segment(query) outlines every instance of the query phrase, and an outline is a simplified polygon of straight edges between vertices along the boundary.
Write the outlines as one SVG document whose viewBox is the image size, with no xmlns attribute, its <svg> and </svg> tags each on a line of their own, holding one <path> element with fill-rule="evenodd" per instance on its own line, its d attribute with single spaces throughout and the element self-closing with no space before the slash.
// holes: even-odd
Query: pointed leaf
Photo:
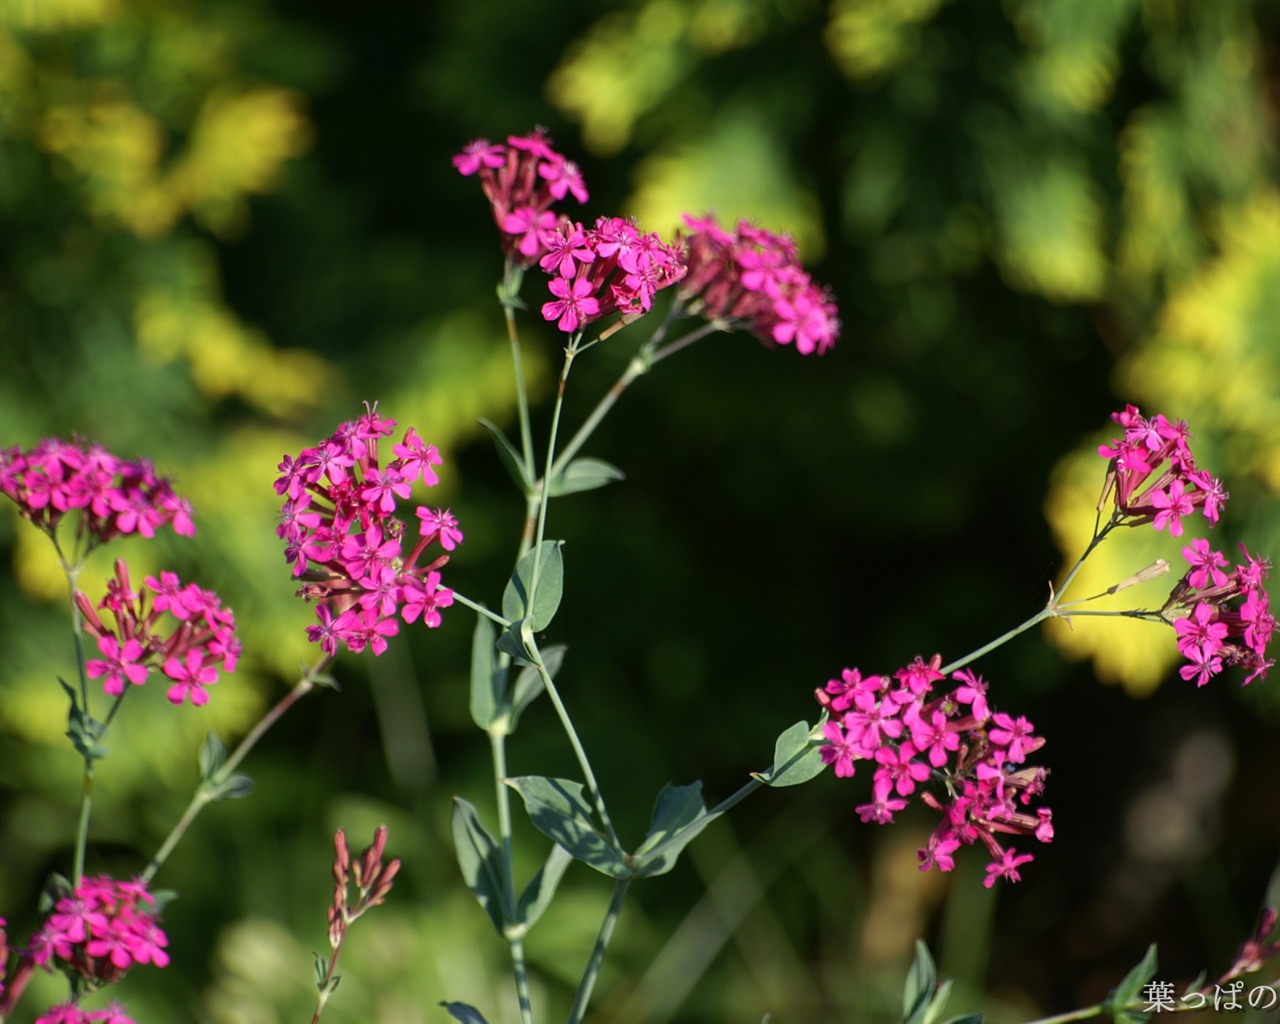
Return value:
<svg viewBox="0 0 1280 1024">
<path fill-rule="evenodd" d="M 979 1012 L 959 1015 L 948 1019 L 944 1024 L 984 1024 L 985 1018 L 984 1014 Z"/>
<path fill-rule="evenodd" d="M 213 731 L 209 731 L 199 751 L 198 760 L 201 782 L 208 782 L 225 762 L 227 752 L 225 746 Z"/>
<path fill-rule="evenodd" d="M 468 1004 L 453 1002 L 441 1002 L 441 1006 L 445 1009 L 453 1019 L 461 1024 L 487 1024 L 486 1020 L 478 1010 Z"/>
<path fill-rule="evenodd" d="M 519 899 L 516 918 L 527 928 L 531 927 L 539 918 L 549 904 L 568 865 L 572 863 L 574 857 L 566 850 L 558 844 L 553 846 L 547 860 L 535 875 Z"/>
<path fill-rule="evenodd" d="M 227 799 L 237 799 L 249 796 L 255 788 L 255 782 L 250 776 L 237 773 L 211 787 L 209 791 L 210 802 L 217 802 Z"/>
<path fill-rule="evenodd" d="M 506 669 L 497 669 L 494 656 L 496 631 L 492 621 L 483 615 L 478 615 L 472 643 L 470 690 L 470 710 L 473 721 L 481 730 L 487 730 L 492 723 L 505 696 Z"/>
<path fill-rule="evenodd" d="M 621 852 L 613 847 L 602 832 L 595 827 L 593 809 L 583 795 L 584 786 L 569 780 L 536 776 L 526 776 L 505 780 L 521 797 L 532 822 L 539 830 L 564 848 L 576 859 L 611 877 L 620 878 L 630 877 L 631 873 Z"/>
<path fill-rule="evenodd" d="M 543 691 L 544 687 L 541 675 L 535 667 L 530 665 L 522 668 L 512 689 L 509 714 L 509 731 L 514 732 L 520 716 L 523 712 Z M 555 644 L 541 650 L 542 662 L 548 674 L 554 679 L 560 670 L 567 648 L 565 644 Z"/>
<path fill-rule="evenodd" d="M 460 797 L 455 797 L 452 818 L 452 831 L 456 855 L 465 882 L 489 917 L 500 935 L 510 914 L 504 914 L 504 876 L 501 863 L 501 847 L 480 822 L 475 806 Z"/>
<path fill-rule="evenodd" d="M 561 473 L 552 480 L 548 493 L 551 497 L 562 496 L 601 487 L 613 482 L 625 479 L 623 472 L 615 466 L 596 458 L 579 458 L 570 462 Z"/>
<path fill-rule="evenodd" d="M 107 756 L 108 750 L 99 742 L 106 732 L 106 725 L 95 719 L 84 709 L 80 707 L 75 690 L 64 680 L 58 679 L 69 699 L 68 726 L 66 734 L 79 754 L 88 761 L 99 760 Z"/>
<path fill-rule="evenodd" d="M 702 782 L 697 782 L 681 787 L 665 786 L 657 799 L 648 834 L 633 858 L 636 877 L 650 877 L 666 873 L 673 868 L 681 851 L 714 819 L 708 816 L 701 794 Z M 655 856 L 649 852 L 660 848 Z"/>
<path fill-rule="evenodd" d="M 535 632 L 547 628 L 559 605 L 563 590 L 563 562 L 560 541 L 545 541 L 520 559 L 503 595 L 503 617 L 511 621 L 528 617 Z M 539 578 L 534 582 L 535 562 Z M 530 593 L 533 597 L 532 607 L 529 601 Z"/>
<path fill-rule="evenodd" d="M 817 776 L 827 767 L 822 760 L 819 745 L 812 744 L 811 737 L 817 726 L 811 728 L 805 721 L 800 721 L 780 734 L 775 744 L 774 761 L 769 771 L 753 776 L 768 785 L 778 788 L 802 784 Z"/>
<path fill-rule="evenodd" d="M 486 419 L 482 418 L 478 421 L 491 435 L 501 462 L 522 494 L 529 495 L 533 490 L 533 482 L 525 474 L 523 460 L 519 453 L 498 426 Z"/>
<path fill-rule="evenodd" d="M 930 953 L 924 942 L 917 940 L 915 944 L 915 956 L 906 978 L 903 995 L 903 1012 L 904 1024 L 922 1024 L 933 997 L 937 982 L 936 969 Z"/>
<path fill-rule="evenodd" d="M 1139 1024 L 1147 1020 L 1147 1014 L 1137 1008 L 1144 1004 L 1141 995 L 1144 988 L 1155 976 L 1158 967 L 1156 951 L 1156 944 L 1152 943 L 1148 948 L 1142 960 L 1129 971 L 1111 995 L 1108 1006 L 1114 1020 L 1119 1024 Z"/>
</svg>

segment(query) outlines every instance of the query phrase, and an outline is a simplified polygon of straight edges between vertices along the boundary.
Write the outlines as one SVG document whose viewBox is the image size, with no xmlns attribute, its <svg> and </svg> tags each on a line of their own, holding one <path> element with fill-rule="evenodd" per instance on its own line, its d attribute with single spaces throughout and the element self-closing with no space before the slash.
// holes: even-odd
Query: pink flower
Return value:
<svg viewBox="0 0 1280 1024">
<path fill-rule="evenodd" d="M 103 658 L 86 661 L 86 674 L 93 679 L 104 679 L 104 693 L 119 697 L 125 690 L 125 683 L 144 685 L 151 667 L 157 666 L 172 679 L 181 678 L 184 682 L 169 690 L 169 700 L 179 704 L 189 692 L 194 704 L 203 704 L 209 695 L 197 687 L 197 678 L 189 672 L 193 657 L 199 666 L 198 687 L 217 681 L 219 672 L 234 672 L 241 648 L 233 612 L 224 607 L 216 594 L 192 583 L 184 586 L 175 573 L 162 572 L 159 578 L 147 577 L 147 591 L 134 592 L 123 560 L 116 561 L 115 577 L 107 583 L 107 595 L 96 606 L 85 593 L 77 591 L 74 600 L 83 618 L 85 632 L 96 640 Z M 106 612 L 115 628 L 103 621 Z"/>
<path fill-rule="evenodd" d="M 984 887 L 991 888 L 998 878 L 1004 877 L 1013 882 L 1021 881 L 1021 875 L 1016 868 L 1035 859 L 1032 854 L 1018 854 L 1012 850 L 1003 850 L 999 860 L 991 862 L 986 868 L 987 876 L 984 882 Z"/>
<path fill-rule="evenodd" d="M 557 300 L 545 303 L 542 307 L 542 314 L 546 320 L 558 320 L 557 327 L 567 333 L 574 333 L 582 329 L 592 319 L 599 315 L 600 303 L 593 295 L 594 287 L 587 278 L 576 278 L 570 281 L 560 277 L 554 277 L 548 287 Z"/>
<path fill-rule="evenodd" d="M 744 329 L 766 342 L 781 345 L 792 344 L 802 354 L 821 354 L 833 347 L 841 330 L 836 307 L 828 290 L 815 285 L 800 263 L 794 242 L 787 236 L 776 234 L 741 221 L 734 232 L 723 229 L 712 217 L 696 218 L 686 213 L 688 270 L 680 289 L 679 299 L 695 314 L 726 329 Z"/>
<path fill-rule="evenodd" d="M 384 465 L 379 461 L 379 440 L 394 433 L 395 420 L 378 416 L 374 404 L 361 419 L 343 424 L 317 447 L 283 458 L 275 488 L 285 499 L 277 533 L 285 543 L 285 556 L 295 575 L 308 577 L 297 595 L 315 603 L 318 624 L 307 627 L 308 638 L 331 656 L 343 645 L 356 654 L 368 649 L 376 655 L 385 652 L 388 638 L 398 633 L 398 617 L 412 623 L 420 618 L 431 628 L 440 624 L 440 609 L 452 604 L 453 592 L 441 587 L 439 571 L 450 555 L 429 553 L 434 545 L 450 553 L 463 541 L 463 533 L 451 511 L 416 506 L 421 536 L 406 555 L 407 527 L 398 514 L 401 503 L 412 498 L 412 488 L 420 479 L 428 488 L 440 482 L 434 468 L 443 462 L 436 447 L 425 443 L 411 427 L 393 448 L 394 459 Z"/>
<path fill-rule="evenodd" d="M 94 659 L 86 662 L 86 674 L 91 680 L 105 677 L 104 692 L 108 695 L 117 696 L 123 693 L 125 681 L 141 686 L 146 680 L 150 670 L 141 663 L 147 652 L 136 639 L 129 639 L 122 646 L 114 635 L 108 634 L 98 640 L 98 648 L 105 656 L 105 660 Z"/>
</svg>

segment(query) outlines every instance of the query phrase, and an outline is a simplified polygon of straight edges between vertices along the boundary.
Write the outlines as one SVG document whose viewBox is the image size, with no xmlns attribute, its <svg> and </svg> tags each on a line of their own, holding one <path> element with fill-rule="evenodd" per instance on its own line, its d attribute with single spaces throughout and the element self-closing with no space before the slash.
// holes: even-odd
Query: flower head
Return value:
<svg viewBox="0 0 1280 1024">
<path fill-rule="evenodd" d="M 114 983 L 136 964 L 150 964 L 162 968 L 170 962 L 167 952 L 168 939 L 158 925 L 154 899 L 142 881 L 120 882 L 106 876 L 84 877 L 74 891 L 68 890 L 55 904 L 49 916 L 30 941 L 31 956 L 35 964 L 50 970 L 56 965 L 99 983 Z M 91 1016 L 88 1020 L 114 1020 L 120 1018 Z"/>
<path fill-rule="evenodd" d="M 375 403 L 362 418 L 341 425 L 333 435 L 319 445 L 283 459 L 275 488 L 285 499 L 278 534 L 286 543 L 285 556 L 303 583 L 298 595 L 316 603 L 319 624 L 307 627 L 307 636 L 328 654 L 336 654 L 340 643 L 356 654 L 368 648 L 376 655 L 386 650 L 388 637 L 398 634 L 397 616 L 410 624 L 420 619 L 433 629 L 441 623 L 438 609 L 452 605 L 453 593 L 441 586 L 439 570 L 450 559 L 447 553 L 428 558 L 433 544 L 450 553 L 464 538 L 457 521 L 450 511 L 416 506 L 421 535 L 405 555 L 404 549 L 411 541 L 404 521 L 395 514 L 417 485 L 434 486 L 440 482 L 434 468 L 442 463 L 436 446 L 425 444 L 412 427 L 393 448 L 394 458 L 384 465 L 379 460 L 379 440 L 392 435 L 396 421 L 378 416 Z"/>
<path fill-rule="evenodd" d="M 159 577 L 146 577 L 142 591 L 133 591 L 126 563 L 119 559 L 105 596 L 95 605 L 83 591 L 74 596 L 88 635 L 96 640 L 100 657 L 86 661 L 87 677 L 102 680 L 105 694 L 122 696 L 128 684 L 142 686 L 154 667 L 173 682 L 166 695 L 176 706 L 189 698 L 194 706 L 202 705 L 210 699 L 206 687 L 217 682 L 221 672 L 234 672 L 241 651 L 232 610 L 223 606 L 217 595 L 194 584 L 183 585 L 175 573 L 162 572 Z"/>
<path fill-rule="evenodd" d="M 548 287 L 554 298 L 542 306 L 542 315 L 566 333 L 576 333 L 588 324 L 620 311 L 626 323 L 650 310 L 655 293 L 678 282 L 686 274 L 682 248 L 664 243 L 657 234 L 641 232 L 631 220 L 614 217 L 598 219 L 592 229 L 563 219 L 555 230 L 542 232 L 545 255 L 540 264 L 551 276 Z"/>
<path fill-rule="evenodd" d="M 547 251 L 542 240 L 543 233 L 555 228 L 557 219 L 549 207 L 570 194 L 580 203 L 587 202 L 588 194 L 581 172 L 576 164 L 555 151 L 544 129 L 538 128 L 526 136 L 510 136 L 506 145 L 490 143 L 487 139 L 472 140 L 453 160 L 454 167 L 465 176 L 478 175 L 485 195 L 490 202 L 495 222 L 501 231 L 504 250 L 529 265 L 539 260 Z"/>
<path fill-rule="evenodd" d="M 801 264 L 792 238 L 776 234 L 742 221 L 734 232 L 721 227 L 712 216 L 698 219 L 686 213 L 688 272 L 680 288 L 680 298 L 692 312 L 727 329 L 744 328 L 769 344 L 792 345 L 802 354 L 823 353 L 835 345 L 840 328 L 837 310 L 829 291 L 814 284 Z"/>
<path fill-rule="evenodd" d="M 1123 436 L 1098 447 L 1098 455 L 1110 460 L 1102 500 L 1114 496 L 1116 521 L 1131 526 L 1151 524 L 1158 530 L 1166 530 L 1174 537 L 1182 536 L 1184 519 L 1199 509 L 1211 524 L 1216 524 L 1228 496 L 1219 480 L 1197 467 L 1189 446 L 1190 431 L 1185 422 L 1172 422 L 1160 414 L 1148 419 L 1132 404 L 1112 415 L 1112 419 L 1124 428 Z"/>
<path fill-rule="evenodd" d="M 1045 743 L 1027 719 L 988 710 L 985 697 L 986 682 L 966 669 L 951 675 L 956 685 L 947 693 L 935 695 L 934 684 L 943 681 L 940 655 L 927 662 L 920 658 L 890 676 L 864 676 L 856 669 L 848 669 L 816 694 L 820 704 L 832 714 L 823 726 L 822 758 L 840 778 L 854 776 L 858 760 L 873 764 L 873 801 L 855 808 L 861 820 L 885 824 L 915 796 L 942 816 L 927 846 L 919 852 L 921 869 L 953 870 L 953 853 L 961 846 L 981 841 L 994 859 L 988 867 L 988 887 L 999 877 L 1019 881 L 1018 867 L 1032 858 L 1004 846 L 998 835 L 1030 835 L 1045 843 L 1053 838 L 1049 808 L 1028 809 L 1031 802 L 1044 790 L 1045 769 L 1023 766 L 1027 758 Z"/>
<path fill-rule="evenodd" d="M 81 554 L 118 537 L 134 533 L 150 539 L 160 527 L 168 525 L 179 535 L 192 536 L 195 532 L 190 503 L 175 493 L 169 479 L 158 474 L 151 462 L 120 459 L 102 447 L 79 438 L 69 442 L 50 437 L 25 452 L 16 447 L 0 451 L 0 490 L 18 505 L 21 516 L 52 536 L 66 516 L 78 515 L 77 541 L 85 545 Z"/>
<path fill-rule="evenodd" d="M 1274 661 L 1266 656 L 1277 623 L 1269 607 L 1269 597 L 1263 586 L 1269 571 L 1269 562 L 1253 557 L 1241 545 L 1245 563 L 1232 567 L 1224 554 L 1211 549 L 1206 541 L 1195 541 L 1182 550 L 1190 568 L 1174 587 L 1161 614 L 1174 625 L 1179 653 L 1188 660 L 1180 670 L 1181 677 L 1202 686 L 1229 666 L 1240 666 L 1247 671 L 1242 686 L 1266 675 Z"/>
</svg>

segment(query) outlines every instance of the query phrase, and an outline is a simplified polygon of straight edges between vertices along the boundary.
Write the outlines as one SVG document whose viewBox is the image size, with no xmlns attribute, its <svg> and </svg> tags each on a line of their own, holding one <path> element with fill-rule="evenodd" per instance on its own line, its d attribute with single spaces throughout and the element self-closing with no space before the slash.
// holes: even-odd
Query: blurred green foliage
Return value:
<svg viewBox="0 0 1280 1024">
<path fill-rule="evenodd" d="M 1191 421 L 1199 459 L 1224 477 L 1233 496 L 1219 539 L 1280 552 L 1280 200 L 1275 157 L 1277 6 L 1263 0 L 666 0 L 344 5 L 294 0 L 12 0 L 0 5 L 0 445 L 78 432 L 172 472 L 198 509 L 198 539 L 111 548 L 82 577 L 92 590 L 122 554 L 140 571 L 168 565 L 220 592 L 242 623 L 247 658 L 205 711 L 169 708 L 157 691 L 132 697 L 99 773 L 92 868 L 130 874 L 152 853 L 190 795 L 203 731 L 243 732 L 309 656 L 275 533 L 275 465 L 372 401 L 445 451 L 442 491 L 468 532 L 447 582 L 494 604 L 516 544 L 520 511 L 476 419 L 512 420 L 509 356 L 493 294 L 501 259 L 480 191 L 448 165 L 464 141 L 548 126 L 563 152 L 581 158 L 596 214 L 626 212 L 667 233 L 685 210 L 748 218 L 795 235 L 816 277 L 833 285 L 846 326 L 840 348 L 819 362 L 734 337 L 705 340 L 634 387 L 588 449 L 627 471 L 627 482 L 555 505 L 551 532 L 566 539 L 568 590 L 551 638 L 571 645 L 562 685 L 626 833 L 638 836 L 660 785 L 702 778 L 716 800 L 767 763 L 774 735 L 814 709 L 809 693 L 845 664 L 887 672 L 919 653 L 968 651 L 1034 611 L 1090 521 L 1101 475 L 1090 454 L 1124 401 Z M 927 936 L 957 988 L 949 1007 L 1012 1021 L 1097 1001 L 1155 939 L 1170 981 L 1223 965 L 1247 930 L 1279 842 L 1275 680 L 1235 694 L 1228 679 L 1192 694 L 1171 674 L 1168 636 L 1087 624 L 1057 639 L 1081 664 L 1028 637 L 983 663 L 1000 706 L 1029 715 L 1045 735 L 1058 833 L 1014 889 L 986 893 L 976 853 L 950 878 L 916 873 L 914 851 L 931 827 L 923 815 L 877 830 L 853 819 L 864 779 L 760 795 L 698 841 L 677 871 L 636 888 L 601 982 L 599 1021 L 893 1020 L 915 937 Z M 488 806 L 487 755 L 466 714 L 467 613 L 455 607 L 438 633 L 401 637 L 384 658 L 340 661 L 341 692 L 313 696 L 284 720 L 247 763 L 258 792 L 207 811 L 158 881 L 182 893 L 166 914 L 175 964 L 131 976 L 119 993 L 140 1020 L 266 1023 L 309 1014 L 312 952 L 324 944 L 332 828 L 360 837 L 384 821 L 406 869 L 390 901 L 356 926 L 327 1021 L 438 1021 L 440 999 L 468 1000 L 501 1021 L 515 1011 L 500 944 L 459 880 L 447 839 L 450 794 Z M 36 920 L 34 897 L 49 870 L 66 870 L 78 780 L 55 676 L 72 673 L 63 594 L 49 546 L 8 512 L 1 516 L 0 670 L 0 906 L 18 943 Z M 538 1005 L 562 1017 L 608 894 L 578 867 L 530 940 Z M 580 417 L 626 364 L 632 327 L 576 365 L 567 414 Z M 573 773 L 546 709 L 523 720 L 511 773 Z M 561 340 L 530 317 L 523 328 L 534 390 L 547 395 Z M 1104 563 L 1101 586 L 1137 569 L 1151 536 Z M 55 979 L 39 979 L 26 1006 L 64 995 Z M 527 831 L 525 878 L 543 849 Z"/>
</svg>

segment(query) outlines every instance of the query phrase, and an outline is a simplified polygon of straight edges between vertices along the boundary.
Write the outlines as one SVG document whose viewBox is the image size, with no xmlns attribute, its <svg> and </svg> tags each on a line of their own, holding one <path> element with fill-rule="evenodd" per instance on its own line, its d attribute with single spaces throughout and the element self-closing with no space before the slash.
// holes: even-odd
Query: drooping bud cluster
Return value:
<svg viewBox="0 0 1280 1024">
<path fill-rule="evenodd" d="M 632 221 L 617 217 L 599 218 L 593 228 L 585 229 L 582 224 L 563 218 L 553 230 L 544 231 L 541 238 L 546 252 L 539 264 L 552 277 L 548 287 L 555 299 L 542 305 L 542 315 L 566 333 L 578 332 L 587 324 L 619 311 L 626 317 L 638 316 L 650 310 L 654 293 L 679 281 L 685 274 L 681 248 L 663 243 L 656 233 L 642 233 Z"/>
<path fill-rule="evenodd" d="M 154 898 L 141 880 L 122 882 L 105 876 L 83 878 L 75 889 L 58 899 L 48 919 L 30 941 L 30 954 L 34 963 L 50 970 L 57 966 L 99 983 L 115 983 L 135 964 L 152 964 L 161 968 L 168 964 L 167 937 L 158 924 Z"/>
<path fill-rule="evenodd" d="M 168 479 L 157 474 L 153 465 L 145 460 L 132 461 L 118 458 L 100 446 L 78 438 L 70 443 L 53 437 L 42 441 L 26 452 L 17 447 L 0 451 L 0 490 L 18 505 L 21 516 L 51 535 L 68 513 L 79 512 L 77 539 L 89 549 L 123 535 L 136 534 L 150 539 L 161 526 L 170 525 L 179 535 L 192 536 L 195 530 L 189 501 L 175 494 Z"/>
<path fill-rule="evenodd" d="M 587 202 L 588 194 L 578 166 L 554 150 L 544 129 L 540 127 L 526 136 L 510 136 L 506 145 L 490 143 L 487 139 L 474 139 L 451 161 L 463 176 L 479 175 L 483 191 L 490 203 L 495 221 L 501 232 L 504 252 L 518 256 L 525 265 L 530 265 L 545 253 L 542 233 L 556 227 L 557 217 L 549 208 L 570 193 L 581 203 Z"/>
<path fill-rule="evenodd" d="M 419 565 L 433 544 L 451 552 L 464 538 L 451 511 L 416 506 L 420 534 L 406 557 L 406 523 L 395 515 L 398 501 L 410 498 L 413 486 L 420 481 L 430 488 L 439 482 L 434 467 L 443 462 L 436 447 L 423 442 L 412 427 L 393 448 L 395 457 L 384 466 L 379 461 L 378 440 L 391 434 L 396 420 L 377 416 L 376 404 L 357 420 L 345 423 L 327 440 L 292 457 L 286 455 L 274 488 L 286 498 L 278 534 L 286 543 L 285 558 L 293 564 L 293 574 L 305 580 L 297 595 L 316 603 L 320 625 L 307 628 L 309 638 L 332 656 L 340 643 L 356 654 L 369 647 L 376 656 L 386 650 L 387 638 L 398 633 L 397 615 L 410 624 L 420 619 L 431 629 L 441 624 L 440 609 L 453 604 L 453 592 L 442 587 L 439 570 L 449 559 L 446 553 Z"/>
<path fill-rule="evenodd" d="M 1184 680 L 1195 679 L 1199 687 L 1228 667 L 1239 666 L 1248 671 L 1242 686 L 1265 676 L 1274 663 L 1265 656 L 1277 622 L 1269 609 L 1269 597 L 1262 585 L 1270 569 L 1269 560 L 1255 558 L 1241 545 L 1245 563 L 1232 567 L 1223 553 L 1212 550 L 1207 540 L 1197 539 L 1181 551 L 1190 568 L 1175 586 L 1161 614 L 1175 626 L 1178 650 L 1188 661 L 1179 671 Z"/>
<path fill-rule="evenodd" d="M 912 794 L 943 816 L 926 847 L 918 852 L 922 869 L 953 870 L 955 850 L 981 840 L 992 857 L 985 884 L 989 887 L 1000 877 L 1020 881 L 1019 867 L 1034 858 L 1001 844 L 998 835 L 1033 835 L 1043 843 L 1053 838 L 1052 813 L 1047 807 L 1030 808 L 1031 802 L 1043 792 L 1047 770 L 1024 766 L 1028 756 L 1044 744 L 1027 719 L 991 711 L 986 702 L 987 682 L 967 669 L 954 672 L 950 678 L 959 684 L 942 696 L 934 696 L 934 684 L 944 679 L 937 654 L 927 663 L 920 658 L 891 676 L 863 676 L 858 669 L 846 669 L 814 695 L 830 716 L 823 726 L 825 741 L 820 753 L 838 777 L 853 777 L 859 760 L 873 763 L 872 801 L 855 808 L 863 822 L 890 823 Z"/>
<path fill-rule="evenodd" d="M 1099 508 L 1113 495 L 1118 521 L 1124 525 L 1140 526 L 1151 522 L 1158 531 L 1168 527 L 1171 536 L 1180 537 L 1183 531 L 1182 519 L 1199 509 L 1211 524 L 1216 524 L 1228 496 L 1221 482 L 1206 471 L 1197 468 L 1188 444 L 1189 429 L 1185 421 L 1171 422 L 1159 413 L 1151 419 L 1143 417 L 1137 407 L 1129 404 L 1124 411 L 1112 413 L 1112 419 L 1124 428 L 1124 436 L 1098 447 L 1098 453 L 1110 463 Z"/>
<path fill-rule="evenodd" d="M 105 694 L 120 697 L 127 683 L 138 685 L 145 683 L 153 666 L 172 681 L 166 696 L 176 706 L 188 699 L 198 707 L 210 700 L 206 687 L 218 682 L 220 672 L 234 672 L 241 649 L 233 612 L 222 604 L 217 594 L 192 584 L 183 585 L 177 575 L 169 571 L 145 578 L 143 590 L 133 591 L 125 561 L 117 559 L 115 577 L 108 581 L 106 595 L 96 605 L 82 592 L 76 591 L 75 602 L 82 616 L 85 632 L 96 640 L 101 658 L 86 661 L 87 677 L 102 680 Z M 108 612 L 115 628 L 105 624 L 99 612 Z"/>
<path fill-rule="evenodd" d="M 686 214 L 688 273 L 680 289 L 680 300 L 688 305 L 691 312 L 712 322 L 724 322 L 727 330 L 742 327 L 768 343 L 791 344 L 802 354 L 823 353 L 835 345 L 841 325 L 830 291 L 815 284 L 801 264 L 793 240 L 742 221 L 734 232 L 721 227 L 713 216 L 698 218 Z"/>
</svg>

